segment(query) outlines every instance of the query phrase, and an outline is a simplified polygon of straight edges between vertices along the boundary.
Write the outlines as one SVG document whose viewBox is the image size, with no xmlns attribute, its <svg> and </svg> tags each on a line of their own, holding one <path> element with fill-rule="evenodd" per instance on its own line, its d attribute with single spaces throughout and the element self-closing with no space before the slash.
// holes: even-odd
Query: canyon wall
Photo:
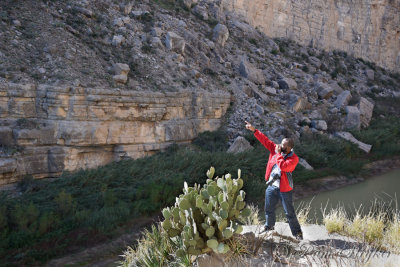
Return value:
<svg viewBox="0 0 400 267">
<path fill-rule="evenodd" d="M 336 49 L 345 51 L 355 56 L 374 62 L 383 67 L 396 71 L 400 71 L 400 0 L 253 0 L 249 1 L 241 0 L 221 0 L 223 9 L 237 13 L 248 23 L 258 28 L 268 36 L 289 38 L 305 45 L 309 45 L 327 50 L 332 50 Z"/>
<path fill-rule="evenodd" d="M 0 84 L 0 185 L 15 182 L 27 175 L 31 175 L 35 178 L 57 177 L 65 170 L 73 170 L 97 167 L 125 157 L 137 158 L 152 154 L 174 143 L 188 143 L 196 137 L 199 132 L 216 130 L 220 125 L 220 120 L 230 105 L 231 95 L 224 92 L 189 91 L 173 92 L 151 92 L 124 90 L 75 87 L 59 87 L 28 84 L 6 84 Z"/>
</svg>

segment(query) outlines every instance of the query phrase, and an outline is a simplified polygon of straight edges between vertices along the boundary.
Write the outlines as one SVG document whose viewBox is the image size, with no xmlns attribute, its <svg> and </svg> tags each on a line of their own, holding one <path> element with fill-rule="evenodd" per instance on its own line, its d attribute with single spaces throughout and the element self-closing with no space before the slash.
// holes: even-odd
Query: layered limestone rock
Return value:
<svg viewBox="0 0 400 267">
<path fill-rule="evenodd" d="M 252 1 L 234 0 L 222 0 L 222 5 L 225 10 L 233 11 L 243 17 L 246 22 L 258 28 L 270 37 L 283 37 L 292 39 L 306 45 L 310 45 L 329 50 L 339 49 L 359 57 L 375 62 L 383 67 L 398 71 L 400 64 L 400 32 L 399 28 L 400 22 L 400 1 L 384 0 L 358 0 L 354 1 L 332 0 L 301 0 L 297 1 L 283 0 L 256 0 Z"/>
<path fill-rule="evenodd" d="M 220 124 L 220 119 L 225 113 L 230 104 L 230 94 L 223 92 L 190 91 L 170 92 L 151 92 L 98 88 L 39 86 L 32 85 L 0 84 L 0 145 L 2 149 L 0 156 L 0 185 L 14 182 L 26 175 L 32 175 L 36 178 L 53 177 L 59 175 L 64 170 L 72 170 L 96 167 L 126 157 L 136 158 L 152 154 L 174 143 L 189 143 L 199 132 L 216 130 Z"/>
</svg>

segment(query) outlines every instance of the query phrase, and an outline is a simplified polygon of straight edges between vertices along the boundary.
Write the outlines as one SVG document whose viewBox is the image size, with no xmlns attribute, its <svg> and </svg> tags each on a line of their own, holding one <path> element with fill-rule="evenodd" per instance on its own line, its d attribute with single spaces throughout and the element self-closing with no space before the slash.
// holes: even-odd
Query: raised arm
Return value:
<svg viewBox="0 0 400 267">
<path fill-rule="evenodd" d="M 245 121 L 246 123 L 246 129 L 247 129 L 253 132 L 255 137 L 272 153 L 276 152 L 275 151 L 275 144 L 270 140 L 269 140 L 267 136 L 266 136 L 258 130 L 253 127 L 249 122 Z"/>
<path fill-rule="evenodd" d="M 258 130 L 256 129 L 254 132 L 254 136 L 272 153 L 276 152 L 275 151 L 275 143 L 274 143 L 270 140 L 269 140 L 267 136 L 262 133 Z"/>
</svg>

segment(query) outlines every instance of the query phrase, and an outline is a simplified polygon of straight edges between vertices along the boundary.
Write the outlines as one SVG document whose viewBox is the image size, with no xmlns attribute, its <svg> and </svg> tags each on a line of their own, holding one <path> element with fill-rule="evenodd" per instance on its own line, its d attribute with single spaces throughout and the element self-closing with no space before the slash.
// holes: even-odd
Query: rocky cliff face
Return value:
<svg viewBox="0 0 400 267">
<path fill-rule="evenodd" d="M 338 49 L 348 52 L 356 57 L 360 57 L 374 62 L 383 67 L 398 71 L 400 67 L 400 2 L 391 0 L 358 0 L 354 1 L 342 0 L 301 0 L 297 1 L 283 0 L 256 0 L 252 1 L 234 0 L 222 0 L 222 4 L 225 9 L 238 13 L 249 23 L 271 37 L 286 37 L 306 45 L 310 45 L 328 50 Z"/>
<path fill-rule="evenodd" d="M 374 107 L 374 97 L 399 98 L 400 74 L 376 66 L 371 62 L 356 58 L 341 51 L 325 51 L 318 48 L 335 49 L 340 48 L 392 68 L 398 68 L 398 2 L 353 2 L 347 5 L 339 1 L 282 1 L 173 0 L 165 1 L 131 0 L 123 3 L 109 0 L 82 1 L 78 0 L 41 2 L 4 0 L 0 8 L 0 125 L 0 184 L 10 183 L 29 173 L 37 178 L 57 176 L 62 170 L 95 167 L 127 156 L 135 158 L 153 153 L 175 142 L 182 143 L 191 141 L 200 131 L 216 129 L 232 98 L 232 108 L 223 125 L 231 144 L 238 137 L 247 133 L 243 123 L 244 118 L 277 142 L 288 136 L 299 138 L 304 134 L 330 134 L 368 126 Z M 290 37 L 306 45 L 284 38 L 269 38 L 273 36 Z M 239 12 L 251 25 L 237 17 Z M 264 33 L 252 27 L 257 25 Z"/>
<path fill-rule="evenodd" d="M 0 185 L 16 181 L 25 175 L 32 175 L 37 178 L 58 176 L 62 171 L 96 167 L 126 157 L 135 158 L 151 154 L 162 149 L 175 142 L 180 143 L 190 142 L 199 132 L 216 130 L 220 124 L 220 119 L 226 111 L 230 103 L 230 97 L 228 93 L 217 92 L 209 93 L 204 91 L 154 92 L 74 87 L 61 87 L 27 84 L 10 84 L 1 84 L 0 91 L 0 144 L 4 149 L 0 155 Z"/>
</svg>

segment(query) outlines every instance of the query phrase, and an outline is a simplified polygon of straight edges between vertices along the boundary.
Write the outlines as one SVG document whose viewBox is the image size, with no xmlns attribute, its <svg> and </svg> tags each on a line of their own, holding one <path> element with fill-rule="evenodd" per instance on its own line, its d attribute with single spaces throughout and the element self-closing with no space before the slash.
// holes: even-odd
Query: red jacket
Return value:
<svg viewBox="0 0 400 267">
<path fill-rule="evenodd" d="M 266 136 L 258 130 L 255 130 L 254 135 L 270 152 L 269 158 L 268 162 L 266 166 L 265 180 L 268 181 L 273 167 L 276 163 L 281 170 L 280 188 L 280 192 L 287 192 L 293 189 L 289 184 L 288 178 L 286 172 L 292 172 L 295 168 L 299 160 L 297 155 L 293 153 L 293 156 L 287 157 L 285 161 L 284 158 L 281 154 L 275 152 L 276 145 Z"/>
</svg>

